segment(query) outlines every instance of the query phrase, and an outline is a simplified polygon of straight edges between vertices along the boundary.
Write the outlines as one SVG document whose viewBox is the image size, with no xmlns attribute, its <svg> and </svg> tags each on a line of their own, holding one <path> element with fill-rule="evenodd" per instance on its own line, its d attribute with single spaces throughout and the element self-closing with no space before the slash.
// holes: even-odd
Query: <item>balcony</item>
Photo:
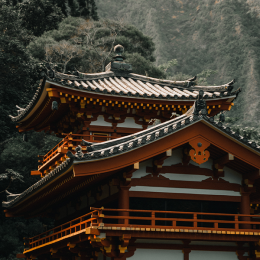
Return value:
<svg viewBox="0 0 260 260">
<path fill-rule="evenodd" d="M 61 163 L 66 159 L 66 153 L 70 150 L 73 152 L 78 145 L 81 145 L 83 150 L 87 150 L 87 146 L 82 146 L 81 143 L 83 139 L 89 142 L 97 143 L 117 138 L 118 137 L 107 136 L 109 135 L 95 133 L 94 135 L 72 134 L 64 134 L 62 135 L 66 135 L 64 139 L 53 148 L 45 155 L 38 155 L 40 156 L 37 156 L 41 158 L 38 162 L 41 164 L 38 167 L 38 171 L 34 172 L 33 170 L 32 175 L 37 175 L 41 174 L 42 177 L 49 173 L 49 172 Z"/>
<path fill-rule="evenodd" d="M 115 209 L 91 208 L 92 212 L 36 236 L 29 238 L 28 245 L 30 247 L 24 250 L 24 254 L 62 240 L 70 239 L 74 236 L 80 236 L 80 241 L 89 239 L 87 234 L 87 229 L 100 230 L 103 232 L 121 231 L 131 233 L 134 238 L 136 232 L 146 232 L 149 234 L 154 231 L 153 238 L 157 234 L 164 233 L 173 234 L 187 233 L 199 235 L 207 235 L 207 239 L 209 234 L 216 235 L 224 235 L 230 237 L 230 235 L 245 236 L 248 240 L 251 235 L 258 241 L 260 234 L 260 215 L 226 214 L 209 213 L 193 212 L 163 211 L 145 210 L 133 210 Z"/>
</svg>

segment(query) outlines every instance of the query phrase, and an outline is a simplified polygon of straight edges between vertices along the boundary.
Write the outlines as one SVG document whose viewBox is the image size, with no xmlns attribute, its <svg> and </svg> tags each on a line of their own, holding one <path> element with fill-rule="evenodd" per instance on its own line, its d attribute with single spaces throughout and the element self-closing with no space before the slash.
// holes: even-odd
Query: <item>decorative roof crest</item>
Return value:
<svg viewBox="0 0 260 260">
<path fill-rule="evenodd" d="M 198 98 L 195 102 L 195 108 L 193 113 L 195 116 L 199 116 L 199 114 L 204 115 L 202 116 L 207 116 L 208 114 L 206 101 L 203 99 L 204 93 L 203 89 L 202 91 L 201 89 L 199 92 Z"/>
</svg>

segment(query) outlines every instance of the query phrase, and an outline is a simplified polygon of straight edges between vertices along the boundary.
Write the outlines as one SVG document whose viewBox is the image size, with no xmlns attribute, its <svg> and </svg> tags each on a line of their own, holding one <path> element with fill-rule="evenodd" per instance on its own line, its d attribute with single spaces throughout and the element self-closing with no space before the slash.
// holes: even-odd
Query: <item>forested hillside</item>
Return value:
<svg viewBox="0 0 260 260">
<path fill-rule="evenodd" d="M 242 92 L 237 100 L 235 105 L 232 109 L 231 115 L 239 118 L 240 123 L 252 125 L 259 125 L 260 113 L 260 89 L 259 85 L 260 75 L 260 5 L 259 1 L 249 0 L 245 1 L 233 0 L 174 0 L 170 1 L 166 0 L 131 0 L 127 1 L 119 0 L 97 0 L 96 2 L 100 17 L 124 19 L 126 22 L 131 23 L 153 39 L 156 47 L 156 61 L 158 65 L 172 59 L 177 59 L 179 65 L 174 67 L 172 74 L 181 72 L 192 76 L 209 69 L 217 71 L 208 81 L 213 84 L 222 84 L 228 82 L 234 78 L 237 80 L 236 86 L 242 87 Z"/>
</svg>

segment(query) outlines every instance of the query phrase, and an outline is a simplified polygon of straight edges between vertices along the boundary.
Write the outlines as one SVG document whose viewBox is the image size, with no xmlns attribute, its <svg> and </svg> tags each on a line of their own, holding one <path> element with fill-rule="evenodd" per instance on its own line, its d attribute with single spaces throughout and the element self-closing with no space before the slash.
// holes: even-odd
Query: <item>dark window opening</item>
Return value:
<svg viewBox="0 0 260 260">
<path fill-rule="evenodd" d="M 178 211 L 175 213 L 155 213 L 155 218 L 163 218 L 155 221 L 155 226 L 165 226 L 172 227 L 170 226 L 183 227 L 193 227 L 193 222 L 188 220 L 193 219 L 193 214 L 188 214 L 184 212 L 211 213 L 237 214 L 238 210 L 239 204 L 235 202 L 207 201 L 187 200 L 174 200 L 168 199 L 146 198 L 130 198 L 130 209 L 147 210 L 170 211 Z M 208 215 L 198 214 L 197 219 L 200 220 L 207 220 L 206 222 L 202 221 L 197 223 L 197 227 L 203 227 L 214 228 L 214 221 L 212 222 L 209 220 L 222 220 L 227 223 L 220 223 L 218 225 L 219 228 L 234 228 L 234 224 L 227 222 L 235 220 L 233 216 L 226 216 Z M 142 220 L 130 219 L 130 224 L 147 225 L 151 225 L 151 220 Z M 149 213 L 132 212 L 129 216 L 149 217 L 152 215 Z M 177 219 L 175 224 L 172 220 L 162 220 L 166 218 L 170 219 L 174 218 Z"/>
</svg>

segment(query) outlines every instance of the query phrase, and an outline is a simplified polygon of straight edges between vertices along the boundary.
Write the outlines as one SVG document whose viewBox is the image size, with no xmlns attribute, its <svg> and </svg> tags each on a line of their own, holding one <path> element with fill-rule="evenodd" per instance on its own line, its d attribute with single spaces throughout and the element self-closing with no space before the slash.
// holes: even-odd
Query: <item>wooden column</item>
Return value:
<svg viewBox="0 0 260 260">
<path fill-rule="evenodd" d="M 191 251 L 190 247 L 189 246 L 189 245 L 191 241 L 189 240 L 184 240 L 182 241 L 184 245 L 184 246 L 182 250 L 183 254 L 184 254 L 184 258 L 182 259 L 186 260 L 189 260 L 189 254 Z"/>
<path fill-rule="evenodd" d="M 183 257 L 184 260 L 189 260 L 189 254 L 191 251 L 191 249 L 189 248 L 184 248 L 182 251 L 184 255 L 184 259 Z"/>
<path fill-rule="evenodd" d="M 124 186 L 120 185 L 119 195 L 118 206 L 119 209 L 129 209 L 129 192 L 130 186 Z M 119 224 L 128 224 L 128 219 L 121 219 L 123 220 L 119 220 Z M 129 216 L 129 212 L 119 212 L 119 216 Z"/>
<path fill-rule="evenodd" d="M 240 209 L 240 213 L 243 214 L 250 215 L 250 192 L 241 191 L 241 198 Z M 242 224 L 242 228 L 245 229 L 250 229 L 251 227 L 251 225 L 249 224 Z M 244 221 L 250 221 L 250 217 L 242 217 L 241 220 Z"/>
</svg>

